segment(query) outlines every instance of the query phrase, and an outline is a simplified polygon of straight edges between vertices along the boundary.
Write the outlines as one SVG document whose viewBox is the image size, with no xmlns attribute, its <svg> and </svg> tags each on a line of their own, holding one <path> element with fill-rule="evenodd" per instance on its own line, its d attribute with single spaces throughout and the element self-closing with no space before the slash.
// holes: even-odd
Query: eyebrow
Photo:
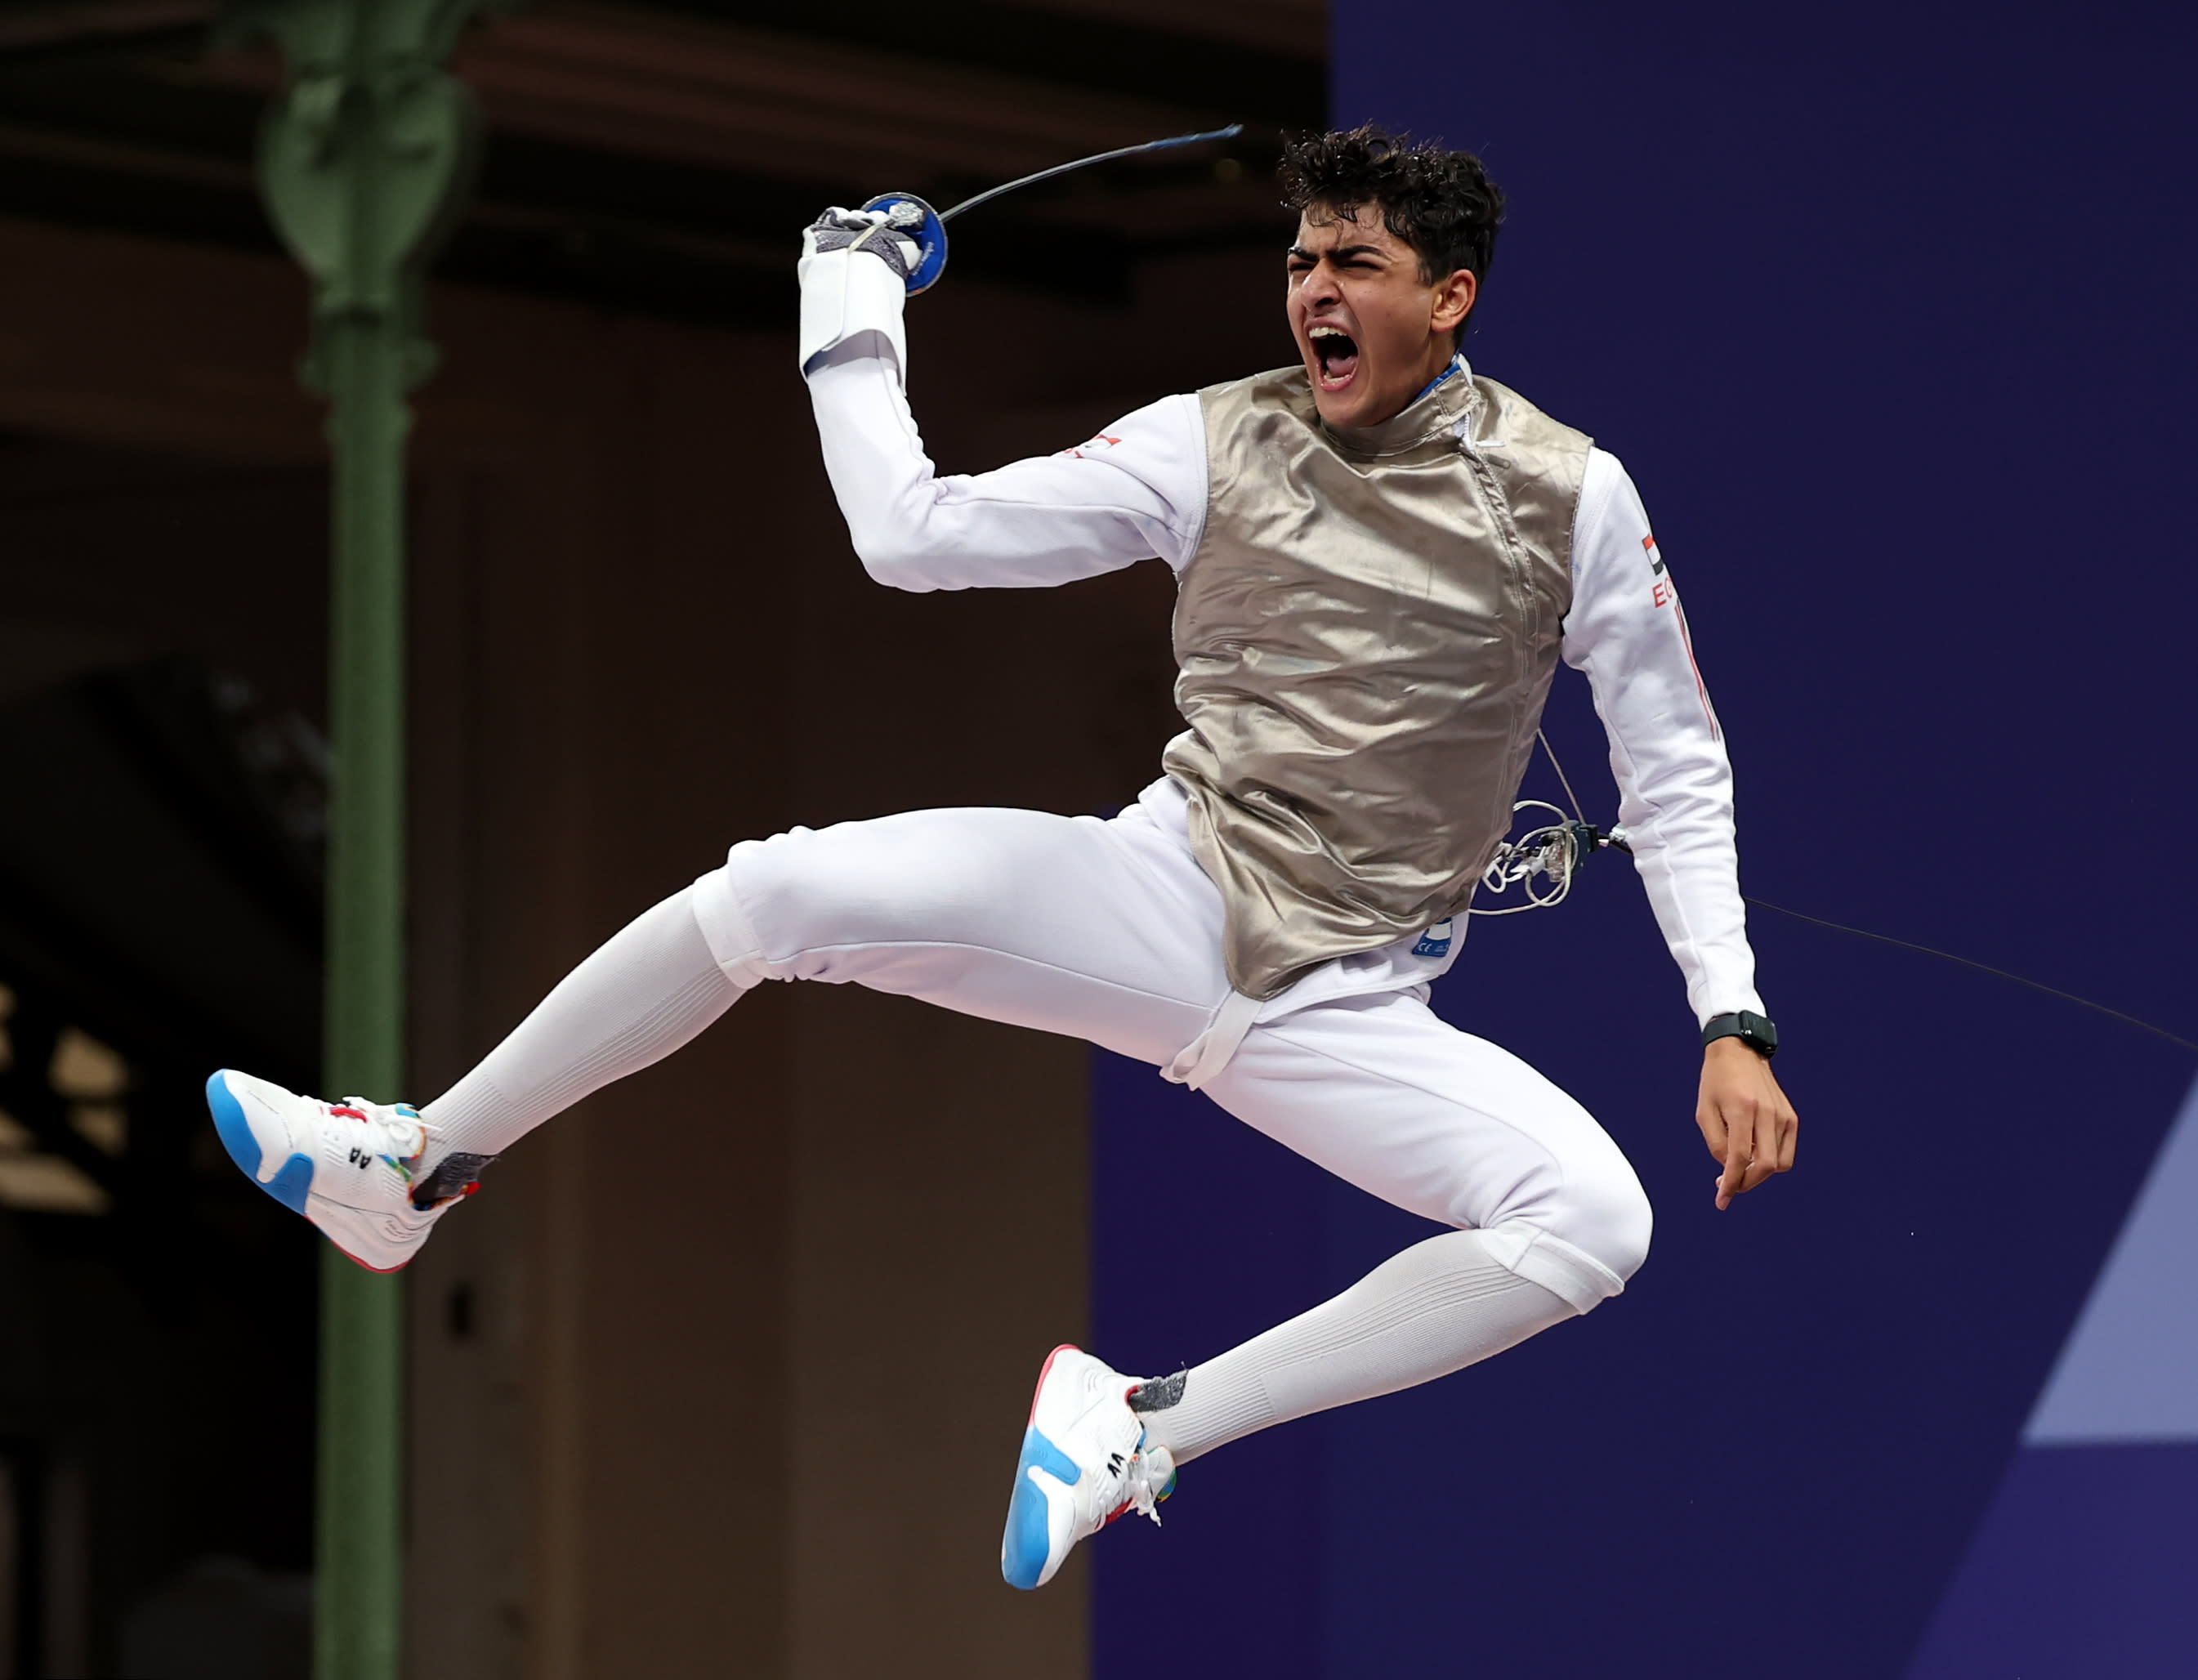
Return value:
<svg viewBox="0 0 2198 1680">
<path fill-rule="evenodd" d="M 1369 255 L 1387 259 L 1387 254 L 1380 247 L 1370 244 L 1359 244 L 1334 247 L 1323 253 L 1315 253 L 1294 244 L 1286 253 L 1288 258 L 1317 263 L 1322 254 L 1338 260 L 1361 255 Z"/>
</svg>

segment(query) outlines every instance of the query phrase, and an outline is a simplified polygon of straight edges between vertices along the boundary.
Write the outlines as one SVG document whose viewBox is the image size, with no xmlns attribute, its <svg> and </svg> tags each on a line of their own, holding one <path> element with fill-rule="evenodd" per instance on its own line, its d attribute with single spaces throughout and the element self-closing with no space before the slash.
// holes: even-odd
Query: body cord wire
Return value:
<svg viewBox="0 0 2198 1680">
<path fill-rule="evenodd" d="M 1587 822 L 1579 801 L 1544 731 L 1538 726 L 1537 737 L 1557 776 L 1578 821 L 1585 825 Z"/>
<path fill-rule="evenodd" d="M 1837 922 L 1742 893 L 1746 904 L 1816 926 L 1931 956 L 2006 980 L 2130 1024 L 2185 1049 L 2198 1052 L 2198 1043 L 2120 1010 L 1998 967 L 1930 946 Z M 1538 726 L 1537 736 L 1581 823 L 1586 822 L 1576 795 L 1545 733 Z"/>
<path fill-rule="evenodd" d="M 2043 983 L 2001 968 L 1917 943 L 1846 925 L 1744 894 L 1744 903 L 1817 926 L 1932 956 L 2007 980 L 2121 1020 L 2190 1051 L 2198 1051 L 2198 1042 L 2178 1035 L 2136 1016 L 2073 993 Z"/>
</svg>

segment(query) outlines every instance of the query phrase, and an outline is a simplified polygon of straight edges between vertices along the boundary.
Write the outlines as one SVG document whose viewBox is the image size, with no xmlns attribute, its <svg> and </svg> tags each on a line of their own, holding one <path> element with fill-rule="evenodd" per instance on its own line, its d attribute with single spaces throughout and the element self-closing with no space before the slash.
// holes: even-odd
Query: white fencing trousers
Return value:
<svg viewBox="0 0 2198 1680">
<path fill-rule="evenodd" d="M 1207 1032 L 1231 990 L 1222 963 L 1222 900 L 1179 834 L 1136 805 L 1110 820 L 991 808 L 927 811 L 741 843 L 695 887 L 694 910 L 718 964 L 738 984 L 768 979 L 852 981 L 988 1019 L 1073 1036 L 1163 1068 Z M 1443 1023 L 1413 991 L 1393 991 L 1313 1003 L 1253 1026 L 1205 1092 L 1226 1111 L 1357 1187 L 1443 1224 L 1485 1231 L 1500 1262 L 1583 1312 L 1619 1291 L 1645 1256 L 1651 1222 L 1648 1201 L 1624 1155 L 1580 1105 L 1515 1055 Z"/>
</svg>

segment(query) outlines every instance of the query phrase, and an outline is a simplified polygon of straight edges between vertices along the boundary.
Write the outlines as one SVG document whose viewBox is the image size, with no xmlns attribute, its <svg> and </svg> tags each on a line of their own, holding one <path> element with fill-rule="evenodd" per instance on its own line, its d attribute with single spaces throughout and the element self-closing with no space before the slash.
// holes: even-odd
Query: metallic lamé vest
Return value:
<svg viewBox="0 0 2198 1680">
<path fill-rule="evenodd" d="M 1590 442 L 1496 382 L 1457 373 L 1381 427 L 1346 433 L 1322 424 L 1304 370 L 1290 368 L 1201 392 L 1211 483 L 1204 536 L 1182 576 L 1174 625 L 1178 706 L 1189 728 L 1167 747 L 1163 765 L 1189 792 L 1193 851 L 1225 900 L 1227 972 L 1237 992 L 1265 1000 L 1319 962 L 1391 943 L 1462 910 L 1509 822 L 1552 675 L 1570 596 L 1571 537 Z"/>
</svg>

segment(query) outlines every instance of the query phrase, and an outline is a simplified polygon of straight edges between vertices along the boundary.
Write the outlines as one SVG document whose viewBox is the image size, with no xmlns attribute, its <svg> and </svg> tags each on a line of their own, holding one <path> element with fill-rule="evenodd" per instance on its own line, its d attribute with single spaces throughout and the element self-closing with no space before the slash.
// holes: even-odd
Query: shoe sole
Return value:
<svg viewBox="0 0 2198 1680">
<path fill-rule="evenodd" d="M 1014 1487 L 1002 1546 L 1002 1574 L 1008 1584 L 1024 1590 L 1034 1590 L 1050 1578 L 1052 1560 L 1050 1516 L 1050 1503 L 1031 1474 L 1035 1470 L 1051 1477 L 1066 1489 L 1073 1487 L 1082 1475 L 1081 1468 L 1036 1427 L 1035 1417 L 1039 1395 L 1060 1353 L 1079 1351 L 1065 1343 L 1050 1352 L 1034 1388 L 1030 1416 L 1015 1470 Z"/>
</svg>

